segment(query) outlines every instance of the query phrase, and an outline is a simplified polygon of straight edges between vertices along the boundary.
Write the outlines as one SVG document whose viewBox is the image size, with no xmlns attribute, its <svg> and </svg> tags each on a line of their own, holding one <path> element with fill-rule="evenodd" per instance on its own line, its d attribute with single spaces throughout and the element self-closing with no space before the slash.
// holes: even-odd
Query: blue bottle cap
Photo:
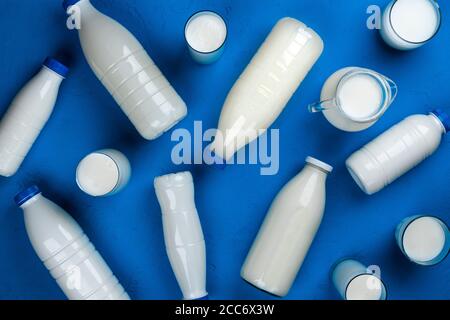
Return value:
<svg viewBox="0 0 450 320">
<path fill-rule="evenodd" d="M 435 115 L 440 121 L 444 127 L 447 134 L 448 133 L 450 132 L 450 118 L 449 114 L 440 109 L 437 109 L 430 112 Z"/>
<path fill-rule="evenodd" d="M 33 185 L 18 193 L 14 198 L 15 203 L 20 207 L 21 206 L 25 203 L 31 199 L 35 196 L 41 193 L 40 189 L 35 185 Z"/>
<path fill-rule="evenodd" d="M 70 6 L 74 5 L 80 1 L 82 0 L 64 0 L 63 3 L 63 7 L 66 12 L 67 12 L 67 10 Z"/>
<path fill-rule="evenodd" d="M 54 58 L 49 57 L 44 61 L 43 65 L 53 71 L 65 78 L 67 75 L 69 71 L 69 68 Z"/>
</svg>

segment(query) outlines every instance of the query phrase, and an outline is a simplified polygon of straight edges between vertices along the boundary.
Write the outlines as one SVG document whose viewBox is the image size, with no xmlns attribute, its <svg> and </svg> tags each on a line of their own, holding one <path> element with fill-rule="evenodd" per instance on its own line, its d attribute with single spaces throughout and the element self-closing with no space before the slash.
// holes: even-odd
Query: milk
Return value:
<svg viewBox="0 0 450 320">
<path fill-rule="evenodd" d="M 152 140 L 157 138 L 175 125 L 187 115 L 186 105 L 161 72 L 135 37 L 119 23 L 96 10 L 88 0 L 65 0 L 64 5 L 65 9 L 74 4 L 80 13 L 81 23 L 79 31 L 79 36 L 82 48 L 86 58 L 94 73 L 110 93 L 139 132 L 145 139 Z"/>
<path fill-rule="evenodd" d="M 128 183 L 131 173 L 131 167 L 128 160 L 124 154 L 116 150 L 110 149 L 102 150 L 87 155 L 79 164 L 76 171 L 76 181 L 80 189 L 89 195 L 97 197 L 100 196 L 112 195 L 118 192 Z"/>
<path fill-rule="evenodd" d="M 37 254 L 68 299 L 73 300 L 129 300 L 130 298 L 101 256 L 91 243 L 78 224 L 67 212 L 43 196 L 38 187 L 32 186 L 19 193 L 15 198 L 17 205 L 23 209 L 26 229 L 32 245 Z"/>
<path fill-rule="evenodd" d="M 16 173 L 50 117 L 56 103 L 59 90 L 61 84 L 68 72 L 68 68 L 58 61 L 51 58 L 47 58 L 42 68 L 20 91 L 13 100 L 7 111 L 0 122 L 0 175 L 10 177 Z"/>
<path fill-rule="evenodd" d="M 363 274 L 350 281 L 347 288 L 346 293 L 346 300 L 382 300 L 383 292 L 383 286 L 381 280 L 373 275 Z M 367 284 L 370 284 L 374 287 L 372 288 Z"/>
<path fill-rule="evenodd" d="M 166 249 L 172 268 L 182 292 L 185 300 L 192 300 L 204 298 L 208 295 L 206 288 L 206 262 L 205 243 L 202 229 L 194 198 L 194 187 L 192 175 L 189 171 L 157 177 L 154 182 L 155 190 L 161 208 Z"/>
<path fill-rule="evenodd" d="M 439 5 L 434 0 L 398 0 L 390 3 L 385 10 L 382 21 L 381 34 L 386 43 L 394 48 L 401 50 L 410 50 L 419 47 L 431 39 L 437 32 L 440 26 L 441 20 Z"/>
<path fill-rule="evenodd" d="M 227 37 L 227 27 L 223 18 L 216 13 L 209 11 L 202 11 L 193 15 L 186 24 L 185 31 L 185 37 L 192 56 L 198 63 L 207 64 L 217 61 L 223 52 L 223 47 Z"/>
<path fill-rule="evenodd" d="M 357 119 L 364 119 L 372 116 L 377 113 L 381 104 L 383 97 L 383 91 L 379 83 L 373 77 L 366 75 L 358 75 L 347 80 L 342 87 L 338 95 L 338 99 L 341 101 L 342 109 L 350 118 Z"/>
<path fill-rule="evenodd" d="M 325 184 L 327 176 L 332 170 L 331 166 L 308 156 L 305 168 L 282 189 L 276 197 L 272 204 L 261 228 L 250 250 L 241 270 L 242 278 L 259 289 L 278 296 L 283 296 L 287 295 L 299 271 L 322 220 L 325 207 Z"/>
<path fill-rule="evenodd" d="M 399 226 L 396 233 L 398 243 L 402 251 L 409 260 L 418 264 L 425 265 L 431 265 L 436 264 L 443 260 L 448 253 L 450 246 L 450 238 L 448 228 L 442 221 L 434 217 L 426 216 L 415 216 L 410 218 L 405 219 Z"/>
<path fill-rule="evenodd" d="M 353 67 L 347 67 L 337 71 L 330 76 L 325 83 L 322 89 L 320 102 L 309 105 L 310 112 L 317 112 L 321 111 L 327 120 L 338 129 L 350 132 L 362 131 L 370 127 L 376 123 L 387 110 L 394 100 L 397 94 L 397 86 L 392 80 L 374 71 L 365 68 Z"/>
<path fill-rule="evenodd" d="M 346 162 L 347 167 L 351 175 L 360 188 L 366 193 L 370 195 L 379 191 L 413 168 L 436 151 L 440 144 L 443 136 L 450 130 L 450 118 L 446 113 L 440 110 L 436 110 L 427 115 L 414 115 L 407 118 L 398 124 L 391 128 L 358 151 L 349 157 Z"/>
<path fill-rule="evenodd" d="M 386 300 L 386 289 L 384 284 L 381 280 L 378 275 L 372 274 L 361 262 L 351 259 L 345 259 L 336 264 L 332 271 L 332 281 L 343 300 Z"/>
<path fill-rule="evenodd" d="M 281 113 L 296 90 L 320 56 L 323 50 L 323 42 L 319 35 L 300 21 L 290 18 L 283 18 L 277 23 L 248 66 L 238 79 L 228 95 L 222 110 L 218 127 L 220 135 L 216 136 L 211 148 L 218 156 L 226 160 L 230 160 L 237 151 L 255 139 L 272 125 Z"/>
</svg>

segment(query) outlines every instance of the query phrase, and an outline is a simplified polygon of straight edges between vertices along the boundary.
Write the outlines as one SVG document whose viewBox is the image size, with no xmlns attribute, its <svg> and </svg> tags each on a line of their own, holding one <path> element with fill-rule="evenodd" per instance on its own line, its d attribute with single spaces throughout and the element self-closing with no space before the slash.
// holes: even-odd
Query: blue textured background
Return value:
<svg viewBox="0 0 450 320">
<path fill-rule="evenodd" d="M 450 8 L 448 1 L 441 1 L 444 17 L 441 33 L 430 43 L 414 52 L 403 53 L 391 50 L 382 43 L 377 33 L 366 28 L 366 8 L 371 4 L 387 5 L 386 0 L 284 0 L 202 0 L 110 0 L 92 0 L 98 9 L 118 20 L 134 33 L 188 104 L 190 114 L 178 127 L 192 130 L 194 120 L 202 120 L 205 128 L 216 127 L 222 104 L 230 88 L 278 19 L 285 16 L 292 16 L 313 27 L 325 40 L 325 52 L 273 127 L 281 129 L 280 170 L 277 176 L 259 176 L 259 165 L 229 166 L 225 170 L 204 166 L 174 166 L 169 156 L 174 145 L 168 133 L 154 142 L 147 142 L 140 137 L 89 68 L 82 54 L 76 32 L 65 29 L 65 16 L 59 0 L 1 0 L 0 21 L 0 113 L 4 112 L 17 91 L 35 73 L 46 56 L 55 55 L 68 63 L 72 69 L 69 78 L 63 84 L 54 114 L 17 175 L 12 178 L 0 178 L 0 299 L 65 299 L 63 295 L 33 251 L 26 235 L 21 211 L 11 202 L 15 193 L 30 183 L 39 183 L 47 196 L 67 209 L 81 225 L 134 299 L 178 299 L 181 295 L 165 253 L 159 208 L 153 189 L 153 178 L 161 174 L 188 169 L 193 172 L 196 189 L 196 200 L 207 243 L 208 290 L 212 299 L 269 299 L 273 298 L 244 283 L 239 276 L 240 267 L 271 202 L 282 186 L 302 168 L 306 155 L 313 155 L 336 166 L 328 182 L 327 207 L 323 223 L 298 277 L 289 295 L 288 299 L 334 299 L 339 298 L 329 280 L 329 269 L 336 260 L 346 256 L 354 256 L 366 264 L 379 265 L 391 299 L 450 299 L 450 258 L 436 267 L 424 268 L 408 263 L 394 243 L 394 228 L 404 217 L 417 214 L 434 214 L 449 222 L 450 138 L 445 138 L 438 152 L 413 171 L 376 195 L 369 197 L 362 193 L 345 170 L 344 161 L 355 150 L 409 114 L 425 112 L 436 106 L 450 107 L 450 25 L 447 19 Z M 380 121 L 366 132 L 350 134 L 336 130 L 320 115 L 309 115 L 305 106 L 318 98 L 323 81 L 336 69 L 350 65 L 365 66 L 390 76 L 400 86 L 400 93 L 395 103 Z M 134 172 L 131 182 L 124 191 L 113 197 L 97 199 L 85 195 L 77 188 L 74 177 L 77 163 L 88 153 L 103 147 L 119 148 L 129 156 Z M 189 57 L 184 43 L 183 26 L 188 17 L 199 9 L 211 9 L 223 14 L 229 25 L 228 46 L 222 60 L 211 66 L 197 66 Z"/>
</svg>

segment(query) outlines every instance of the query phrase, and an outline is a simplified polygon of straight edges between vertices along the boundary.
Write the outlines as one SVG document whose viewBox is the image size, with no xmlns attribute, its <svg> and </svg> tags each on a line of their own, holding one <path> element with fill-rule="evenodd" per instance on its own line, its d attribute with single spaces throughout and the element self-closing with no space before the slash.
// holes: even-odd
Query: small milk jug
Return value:
<svg viewBox="0 0 450 320">
<path fill-rule="evenodd" d="M 327 175 L 332 171 L 332 167 L 316 159 L 308 157 L 306 167 L 282 189 L 273 202 L 242 268 L 241 273 L 242 278 L 259 289 L 277 296 L 286 296 L 292 285 L 310 247 L 317 231 L 321 223 L 325 207 L 325 197 L 326 193 L 325 186 Z"/>
<path fill-rule="evenodd" d="M 446 113 L 440 110 L 436 110 L 427 115 L 414 115 L 407 118 L 384 133 L 348 158 L 346 162 L 347 167 L 351 175 L 362 190 L 369 195 L 376 193 L 413 168 L 429 156 L 434 153 L 439 146 L 443 135 L 450 130 L 450 118 Z"/>
<path fill-rule="evenodd" d="M 194 198 L 194 187 L 192 175 L 189 171 L 180 173 L 167 175 L 156 178 L 154 182 L 155 189 L 158 200 L 161 207 L 165 242 L 167 254 L 173 270 L 185 300 L 205 299 L 208 294 L 206 290 L 206 264 L 205 243 L 203 233 Z"/>
<path fill-rule="evenodd" d="M 50 273 L 69 300 L 129 300 L 130 298 L 101 256 L 96 250 L 75 220 L 61 208 L 43 196 L 38 187 L 32 186 L 18 194 L 15 198 L 17 205 L 23 209 L 26 229 L 33 248 Z"/>
<path fill-rule="evenodd" d="M 47 58 L 40 72 L 24 86 L 22 90 L 17 94 L 0 123 L 0 175 L 7 177 L 14 175 L 21 165 L 49 118 L 54 108 L 57 98 L 60 86 L 68 72 L 68 68 L 55 59 Z"/>
<path fill-rule="evenodd" d="M 307 75 L 322 53 L 324 46 L 322 39 L 316 32 L 301 22 L 292 18 L 282 18 L 275 26 L 247 67 L 236 82 L 227 97 L 223 107 L 218 126 L 218 132 L 211 147 L 215 154 L 225 160 L 231 159 L 236 152 L 247 144 L 254 140 L 272 125 L 281 113 L 296 90 Z"/>
<path fill-rule="evenodd" d="M 378 119 L 385 113 L 396 97 L 398 89 L 396 84 L 388 78 L 374 71 L 368 69 L 356 67 L 348 67 L 337 71 L 326 81 L 322 89 L 321 98 L 321 102 L 316 103 L 309 105 L 310 112 L 322 112 L 325 117 L 333 126 L 344 131 L 352 132 L 365 130 L 377 122 Z"/>
<path fill-rule="evenodd" d="M 93 71 L 114 98 L 142 136 L 149 140 L 155 139 L 178 123 L 187 113 L 186 105 L 161 72 L 135 37 L 119 23 L 96 10 L 88 0 L 64 0 L 64 9 L 75 19 L 79 17 L 80 21 L 79 30 L 79 36 L 82 48 L 86 58 Z"/>
</svg>

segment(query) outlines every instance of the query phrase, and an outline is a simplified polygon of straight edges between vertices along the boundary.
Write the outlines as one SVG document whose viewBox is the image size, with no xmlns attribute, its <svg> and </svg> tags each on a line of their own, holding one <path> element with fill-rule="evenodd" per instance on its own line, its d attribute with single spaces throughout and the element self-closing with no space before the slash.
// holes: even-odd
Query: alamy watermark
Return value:
<svg viewBox="0 0 450 320">
<path fill-rule="evenodd" d="M 369 30 L 377 30 L 381 29 L 382 14 L 381 9 L 378 5 L 371 5 L 367 8 L 366 13 L 370 15 L 367 20 L 366 25 Z"/>
<path fill-rule="evenodd" d="M 276 175 L 279 170 L 279 145 L 280 135 L 278 129 L 262 130 L 254 130 L 239 138 L 246 142 L 251 141 L 248 146 L 240 148 L 230 159 L 226 160 L 216 154 L 211 147 L 213 141 L 223 141 L 217 145 L 234 145 L 238 141 L 224 143 L 228 132 L 224 134 L 220 130 L 214 129 L 208 129 L 204 131 L 203 125 L 201 121 L 195 121 L 194 126 L 193 135 L 189 130 L 182 128 L 174 130 L 171 136 L 171 140 L 177 143 L 173 148 L 171 154 L 172 162 L 177 165 L 186 164 L 184 165 L 201 164 L 211 165 L 218 164 L 234 164 L 241 165 L 246 164 L 257 165 L 261 165 L 260 171 L 261 175 Z"/>
<path fill-rule="evenodd" d="M 66 21 L 66 25 L 69 30 L 80 30 L 81 28 L 81 11 L 80 7 L 76 5 L 72 5 L 67 9 L 67 13 L 69 16 Z"/>
</svg>

